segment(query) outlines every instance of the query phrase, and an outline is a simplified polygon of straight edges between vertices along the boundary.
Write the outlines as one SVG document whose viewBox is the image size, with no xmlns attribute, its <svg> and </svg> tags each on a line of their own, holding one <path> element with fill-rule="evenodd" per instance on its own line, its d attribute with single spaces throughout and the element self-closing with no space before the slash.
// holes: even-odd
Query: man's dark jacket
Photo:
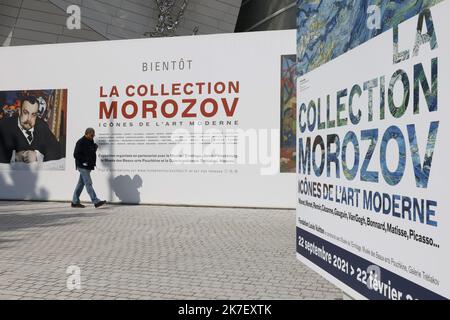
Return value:
<svg viewBox="0 0 450 320">
<path fill-rule="evenodd" d="M 75 163 L 77 168 L 81 168 L 89 170 L 94 170 L 96 163 L 96 152 L 98 147 L 93 140 L 89 140 L 84 135 L 76 144 L 74 152 Z"/>
<path fill-rule="evenodd" d="M 61 146 L 49 128 L 47 123 L 38 117 L 35 124 L 32 143 L 30 145 L 18 125 L 18 116 L 14 116 L 12 117 L 8 117 L 0 120 L 0 163 L 10 163 L 14 149 L 17 152 L 31 150 L 36 150 L 44 155 L 44 162 L 63 158 Z"/>
</svg>

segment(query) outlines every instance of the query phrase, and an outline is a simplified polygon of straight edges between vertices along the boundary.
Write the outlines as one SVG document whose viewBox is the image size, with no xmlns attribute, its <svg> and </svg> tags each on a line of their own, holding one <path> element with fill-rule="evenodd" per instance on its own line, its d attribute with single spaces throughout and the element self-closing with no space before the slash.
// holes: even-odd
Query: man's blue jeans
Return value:
<svg viewBox="0 0 450 320">
<path fill-rule="evenodd" d="M 96 194 L 93 188 L 92 181 L 90 174 L 90 170 L 85 169 L 81 168 L 76 169 L 80 172 L 80 176 L 76 187 L 73 196 L 72 204 L 79 204 L 80 202 L 80 196 L 82 192 L 84 187 L 86 187 L 86 189 L 91 199 L 92 203 L 96 204 L 101 201 L 98 199 Z"/>
</svg>

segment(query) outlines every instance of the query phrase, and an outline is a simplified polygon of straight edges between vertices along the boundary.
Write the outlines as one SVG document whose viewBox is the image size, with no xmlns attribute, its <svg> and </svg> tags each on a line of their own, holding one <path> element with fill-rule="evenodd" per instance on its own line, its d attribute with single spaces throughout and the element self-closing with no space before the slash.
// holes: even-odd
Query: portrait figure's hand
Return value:
<svg viewBox="0 0 450 320">
<path fill-rule="evenodd" d="M 24 157 L 25 162 L 28 163 L 38 162 L 37 152 L 33 150 L 28 150 L 30 151 L 26 151 L 26 155 Z"/>
<path fill-rule="evenodd" d="M 16 162 L 33 163 L 38 161 L 37 155 L 36 151 L 32 150 L 28 150 L 24 151 L 16 152 Z"/>
<path fill-rule="evenodd" d="M 15 155 L 15 162 L 24 162 L 24 155 L 25 151 L 19 151 L 21 152 L 16 152 Z"/>
</svg>

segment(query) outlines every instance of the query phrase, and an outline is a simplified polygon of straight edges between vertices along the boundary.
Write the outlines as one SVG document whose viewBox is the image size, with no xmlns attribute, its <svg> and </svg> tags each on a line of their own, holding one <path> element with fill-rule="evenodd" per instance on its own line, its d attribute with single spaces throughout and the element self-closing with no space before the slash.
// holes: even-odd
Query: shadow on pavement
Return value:
<svg viewBox="0 0 450 320">
<path fill-rule="evenodd" d="M 0 250 L 11 246 L 3 246 L 2 243 L 7 243 L 20 241 L 20 239 L 8 237 L 17 237 L 17 235 L 7 233 L 23 229 L 38 228 L 44 228 L 62 226 L 78 223 L 80 218 L 84 218 L 97 217 L 103 214 L 88 208 L 84 209 L 72 209 L 65 206 L 65 210 L 61 210 L 61 207 L 44 207 L 42 208 L 36 207 L 36 203 L 34 203 L 35 207 L 31 209 L 23 210 L 17 210 L 11 206 L 11 210 L 6 210 L 0 211 Z M 84 212 L 74 212 L 77 210 L 84 210 Z M 46 212 L 40 212 L 44 210 Z M 26 213 L 23 211 L 29 211 Z"/>
</svg>

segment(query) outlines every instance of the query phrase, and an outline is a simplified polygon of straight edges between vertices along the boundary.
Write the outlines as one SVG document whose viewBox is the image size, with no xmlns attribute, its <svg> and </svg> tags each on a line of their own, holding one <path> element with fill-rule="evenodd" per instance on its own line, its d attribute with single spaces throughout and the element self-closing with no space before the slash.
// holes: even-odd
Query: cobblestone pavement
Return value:
<svg viewBox="0 0 450 320">
<path fill-rule="evenodd" d="M 89 206 L 85 209 L 71 209 L 64 203 L 0 202 L 0 299 L 342 299 L 341 291 L 296 260 L 295 252 L 295 210 L 279 210 L 111 205 L 98 209 Z M 69 276 L 66 269 L 73 264 L 81 269 L 81 288 L 69 290 L 67 286 Z"/>
</svg>

